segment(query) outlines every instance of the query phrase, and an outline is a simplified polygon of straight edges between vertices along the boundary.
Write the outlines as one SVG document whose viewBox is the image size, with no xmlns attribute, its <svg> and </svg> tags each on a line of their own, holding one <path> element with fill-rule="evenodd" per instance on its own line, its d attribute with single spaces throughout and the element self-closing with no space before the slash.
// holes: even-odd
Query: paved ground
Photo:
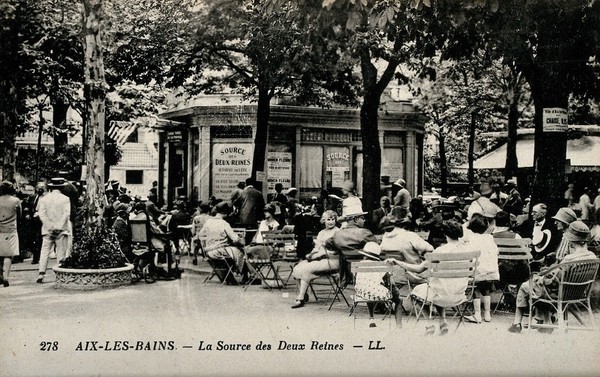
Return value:
<svg viewBox="0 0 600 377">
<path fill-rule="evenodd" d="M 354 322 L 345 304 L 337 302 L 329 312 L 325 302 L 311 302 L 303 308 L 294 310 L 290 308 L 295 296 L 294 289 L 269 291 L 259 286 L 252 286 L 246 292 L 235 286 L 223 286 L 214 281 L 203 283 L 208 266 L 193 267 L 185 257 L 182 266 L 196 269 L 187 271 L 180 280 L 138 284 L 113 289 L 88 292 L 65 291 L 52 288 L 53 272 L 48 272 L 47 284 L 35 284 L 37 273 L 28 262 L 15 265 L 10 288 L 0 288 L 0 376 L 71 376 L 206 375 L 312 375 L 425 375 L 429 376 L 498 375 L 600 375 L 600 338 L 598 332 L 578 332 L 543 334 L 533 331 L 521 335 L 506 332 L 512 318 L 510 314 L 497 314 L 491 323 L 465 325 L 444 337 L 423 335 L 427 321 L 405 321 L 402 327 L 389 326 L 389 320 L 378 321 L 378 328 L 369 328 L 365 318 Z M 224 350 L 233 347 L 244 348 L 248 344 L 251 350 Z M 271 350 L 256 350 L 259 345 L 270 345 Z M 279 347 L 305 348 L 301 350 L 280 350 Z"/>
</svg>

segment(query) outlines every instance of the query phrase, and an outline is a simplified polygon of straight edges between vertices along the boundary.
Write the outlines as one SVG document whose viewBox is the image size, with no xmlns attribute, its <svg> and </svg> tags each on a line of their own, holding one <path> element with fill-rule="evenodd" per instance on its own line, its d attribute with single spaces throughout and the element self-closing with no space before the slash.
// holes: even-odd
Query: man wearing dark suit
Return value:
<svg viewBox="0 0 600 377">
<path fill-rule="evenodd" d="M 253 187 L 254 182 L 252 178 L 248 178 L 246 181 L 246 186 L 236 201 L 235 205 L 239 210 L 239 223 L 247 228 L 257 228 L 259 222 L 263 217 L 263 211 L 265 204 L 265 202 L 261 192 Z"/>
<path fill-rule="evenodd" d="M 33 256 L 32 260 L 32 264 L 38 264 L 40 257 L 42 241 L 42 235 L 41 233 L 42 223 L 39 217 L 38 211 L 39 207 L 39 200 L 45 195 L 46 191 L 46 184 L 43 182 L 39 182 L 36 186 L 35 194 L 29 197 L 28 199 L 31 217 L 30 226 L 31 224 L 31 234 L 33 234 L 32 247 L 32 252 Z"/>
<path fill-rule="evenodd" d="M 508 212 L 509 214 L 513 214 L 516 216 L 523 214 L 523 203 L 519 192 L 516 187 L 516 183 L 513 179 L 509 179 L 506 184 L 507 189 L 509 190 L 509 194 L 507 199 L 503 206 L 504 211 Z"/>
<path fill-rule="evenodd" d="M 549 230 L 551 234 L 551 238 L 547 247 L 542 252 L 538 252 L 534 249 L 532 249 L 532 255 L 534 260 L 543 261 L 547 254 L 554 253 L 562 238 L 560 233 L 555 224 L 551 219 L 547 219 L 547 206 L 543 203 L 538 203 L 533 208 L 531 214 L 531 218 L 525 221 L 521 228 L 520 235 L 525 238 L 533 238 L 537 235 L 545 230 Z M 546 261 L 545 264 L 550 261 Z"/>
<path fill-rule="evenodd" d="M 374 234 L 383 234 L 383 230 L 381 227 L 381 220 L 391 212 L 391 200 L 386 196 L 382 196 L 380 199 L 380 208 L 373 210 L 372 214 L 372 218 L 369 225 L 371 230 Z"/>
</svg>

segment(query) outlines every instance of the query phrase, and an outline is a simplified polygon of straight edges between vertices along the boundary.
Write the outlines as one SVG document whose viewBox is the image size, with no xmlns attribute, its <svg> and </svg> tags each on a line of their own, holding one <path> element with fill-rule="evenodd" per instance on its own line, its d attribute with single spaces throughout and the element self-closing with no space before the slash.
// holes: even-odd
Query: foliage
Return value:
<svg viewBox="0 0 600 377">
<path fill-rule="evenodd" d="M 75 239 L 71 255 L 64 259 L 60 266 L 64 268 L 85 269 L 100 269 L 124 267 L 127 262 L 126 258 L 120 249 L 118 240 L 115 233 L 103 223 L 100 225 L 84 228 L 78 235 L 77 239 Z"/>
<path fill-rule="evenodd" d="M 179 59 L 171 68 L 172 79 L 169 84 L 173 86 L 183 86 L 186 92 L 193 95 L 202 92 L 219 92 L 229 90 L 257 102 L 255 145 L 252 166 L 252 175 L 256 177 L 256 171 L 263 171 L 270 115 L 270 100 L 277 95 L 292 95 L 298 103 L 330 106 L 333 101 L 356 102 L 352 97 L 354 90 L 338 90 L 336 95 L 330 94 L 332 90 L 350 88 L 353 84 L 350 66 L 337 55 L 339 40 L 327 38 L 321 34 L 310 14 L 301 12 L 291 1 L 274 8 L 267 2 L 251 2 L 244 0 L 211 0 L 201 9 L 195 22 L 195 32 L 189 50 L 181 54 Z"/>
<path fill-rule="evenodd" d="M 74 145 L 69 145 L 64 152 L 56 154 L 51 150 L 45 148 L 40 151 L 38 171 L 38 177 L 50 179 L 57 176 L 59 171 L 77 172 L 80 170 L 82 154 L 81 147 Z M 31 182 L 35 181 L 36 173 L 36 154 L 34 150 L 21 151 L 17 156 L 16 164 L 17 172 L 21 175 L 25 177 Z"/>
</svg>

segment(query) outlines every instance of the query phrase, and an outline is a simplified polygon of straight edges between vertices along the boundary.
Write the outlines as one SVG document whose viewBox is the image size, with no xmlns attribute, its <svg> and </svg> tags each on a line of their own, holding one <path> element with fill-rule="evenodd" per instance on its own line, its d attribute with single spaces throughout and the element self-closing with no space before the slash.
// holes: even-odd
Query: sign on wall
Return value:
<svg viewBox="0 0 600 377">
<path fill-rule="evenodd" d="M 543 108 L 543 132 L 567 132 L 568 128 L 568 120 L 567 109 L 561 108 Z"/>
<path fill-rule="evenodd" d="M 284 190 L 292 186 L 292 152 L 268 152 L 267 157 L 267 167 L 268 171 L 267 180 L 268 193 L 275 193 L 274 186 L 277 183 L 281 183 Z"/>
<path fill-rule="evenodd" d="M 253 144 L 228 143 L 224 144 L 213 144 L 212 155 L 212 194 L 217 198 L 228 200 L 233 190 L 240 181 L 244 181 L 251 176 L 253 152 Z"/>
<path fill-rule="evenodd" d="M 326 172 L 331 172 L 331 187 L 342 187 L 345 180 L 349 179 L 350 167 L 350 158 L 349 149 L 344 147 L 327 147 L 327 153 L 325 157 Z"/>
</svg>

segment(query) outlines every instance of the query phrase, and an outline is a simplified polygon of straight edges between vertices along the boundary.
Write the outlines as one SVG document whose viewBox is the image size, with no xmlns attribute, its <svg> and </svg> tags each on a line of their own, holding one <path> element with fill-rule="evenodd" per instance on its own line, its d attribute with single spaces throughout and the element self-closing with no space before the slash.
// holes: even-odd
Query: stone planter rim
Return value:
<svg viewBox="0 0 600 377">
<path fill-rule="evenodd" d="M 57 265 L 52 268 L 55 272 L 79 273 L 86 274 L 100 273 L 123 272 L 133 269 L 133 264 L 128 263 L 123 267 L 119 267 L 103 269 L 84 269 L 66 268 L 60 267 Z"/>
<path fill-rule="evenodd" d="M 103 269 L 83 269 L 65 268 L 54 266 L 53 270 L 56 276 L 55 288 L 60 288 L 72 290 L 92 290 L 106 288 L 115 288 L 121 286 L 132 284 L 131 272 L 135 267 L 131 264 L 127 264 L 123 267 L 119 267 Z M 70 280 L 68 277 L 72 277 Z"/>
</svg>

